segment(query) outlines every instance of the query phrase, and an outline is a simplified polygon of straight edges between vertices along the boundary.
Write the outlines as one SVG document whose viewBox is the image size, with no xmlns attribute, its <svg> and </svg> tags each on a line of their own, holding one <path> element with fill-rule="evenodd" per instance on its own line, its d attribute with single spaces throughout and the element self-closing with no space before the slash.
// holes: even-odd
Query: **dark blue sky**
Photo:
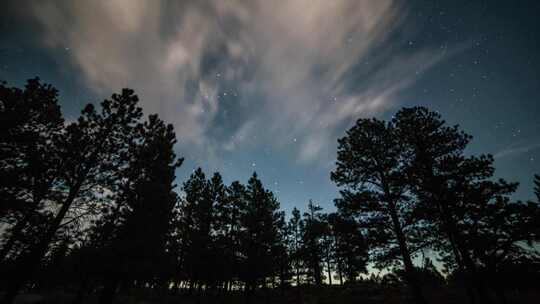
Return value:
<svg viewBox="0 0 540 304">
<path fill-rule="evenodd" d="M 388 118 L 402 106 L 424 105 L 440 112 L 450 124 L 459 124 L 474 137 L 469 153 L 491 153 L 496 157 L 497 176 L 522 183 L 516 198 L 532 198 L 532 175 L 540 172 L 540 33 L 540 5 L 535 1 L 274 1 L 115 1 L 73 2 L 69 1 L 3 1 L 0 17 L 0 79 L 19 86 L 28 78 L 37 76 L 59 88 L 65 116 L 72 120 L 86 102 L 96 102 L 125 86 L 133 88 L 140 94 L 146 113 L 156 112 L 175 125 L 179 140 L 178 153 L 186 157 L 186 164 L 177 172 L 180 184 L 195 166 L 201 166 L 208 172 L 219 170 L 227 182 L 237 179 L 245 182 L 254 169 L 269 188 L 275 191 L 284 208 L 304 207 L 310 198 L 331 209 L 337 190 L 328 178 L 335 156 L 336 141 L 358 117 Z"/>
</svg>

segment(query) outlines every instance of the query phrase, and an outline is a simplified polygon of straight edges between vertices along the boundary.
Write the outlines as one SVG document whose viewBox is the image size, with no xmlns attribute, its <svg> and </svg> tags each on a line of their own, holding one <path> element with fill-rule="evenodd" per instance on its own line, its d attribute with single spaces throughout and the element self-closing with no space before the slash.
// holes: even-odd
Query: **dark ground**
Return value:
<svg viewBox="0 0 540 304">
<path fill-rule="evenodd" d="M 371 304 L 384 303 L 407 303 L 409 299 L 406 290 L 402 287 L 382 287 L 367 283 L 362 283 L 352 286 L 334 286 L 291 288 L 283 293 L 279 291 L 269 291 L 259 290 L 249 303 L 278 304 L 284 303 L 297 304 L 331 304 L 338 303 L 342 304 L 355 303 Z M 224 304 L 247 303 L 246 298 L 242 292 L 234 293 L 197 296 L 193 296 L 150 291 L 133 291 L 128 294 L 120 293 L 117 297 L 115 303 L 122 304 L 167 304 L 171 303 L 194 304 Z M 468 303 L 468 299 L 460 288 L 426 288 L 424 291 L 429 303 Z M 25 294 L 20 296 L 16 303 L 27 304 L 53 304 L 72 303 L 75 295 L 62 292 L 48 292 L 40 294 Z M 518 304 L 528 304 L 539 303 L 540 295 L 540 290 L 531 290 L 527 291 L 505 291 L 507 303 Z M 97 303 L 97 295 L 88 295 L 81 304 L 90 304 Z M 495 303 L 504 303 L 500 299 Z"/>
</svg>

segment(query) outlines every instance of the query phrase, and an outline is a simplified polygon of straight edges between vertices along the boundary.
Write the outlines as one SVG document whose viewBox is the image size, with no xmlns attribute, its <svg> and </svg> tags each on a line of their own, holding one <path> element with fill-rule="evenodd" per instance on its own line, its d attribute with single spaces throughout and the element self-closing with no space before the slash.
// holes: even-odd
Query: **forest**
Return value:
<svg viewBox="0 0 540 304">
<path fill-rule="evenodd" d="M 540 280 L 540 176 L 533 175 L 535 199 L 531 201 L 516 201 L 513 196 L 519 184 L 495 177 L 494 158 L 490 155 L 472 155 L 465 150 L 473 138 L 455 125 L 448 125 L 439 113 L 423 107 L 402 108 L 389 120 L 361 117 L 338 141 L 335 165 L 328 177 L 341 189 L 333 210 L 323 210 L 316 201 L 310 201 L 288 213 L 282 210 L 276 195 L 265 187 L 263 177 L 254 172 L 248 180 L 225 184 L 219 172 L 211 173 L 196 168 L 186 181 L 178 181 L 174 172 L 182 169 L 183 158 L 177 154 L 175 129 L 156 115 L 145 116 L 134 91 L 127 88 L 96 105 L 86 105 L 76 120 L 66 120 L 61 111 L 58 90 L 35 77 L 19 88 L 0 82 L 0 296 L 2 303 L 384 303 L 538 303 Z"/>
</svg>

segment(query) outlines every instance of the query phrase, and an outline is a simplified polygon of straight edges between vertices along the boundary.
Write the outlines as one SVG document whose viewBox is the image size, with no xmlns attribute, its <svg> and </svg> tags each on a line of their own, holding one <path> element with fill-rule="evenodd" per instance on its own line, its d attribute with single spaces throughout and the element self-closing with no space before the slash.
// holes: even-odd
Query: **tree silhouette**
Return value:
<svg viewBox="0 0 540 304">
<path fill-rule="evenodd" d="M 323 239 L 327 231 L 326 223 L 323 214 L 321 213 L 322 209 L 320 206 L 315 204 L 310 200 L 307 207 L 307 211 L 303 216 L 304 227 L 302 238 L 302 254 L 307 273 L 306 273 L 308 281 L 316 285 L 321 285 L 323 280 L 323 269 L 322 264 L 325 254 L 325 250 L 323 242 Z"/>
<path fill-rule="evenodd" d="M 117 286 L 120 282 L 131 283 L 136 282 L 140 284 L 144 282 L 165 285 L 162 275 L 167 269 L 165 248 L 173 213 L 173 209 L 177 201 L 177 197 L 174 188 L 175 171 L 181 164 L 184 159 L 177 159 L 173 149 L 176 139 L 172 125 L 167 125 L 155 115 L 151 115 L 145 123 L 137 129 L 140 134 L 140 139 L 133 154 L 134 160 L 130 165 L 130 171 L 126 178 L 126 183 L 124 190 L 125 207 L 122 211 L 121 220 L 122 224 L 114 241 L 113 250 L 113 258 L 116 270 L 109 274 L 100 299 L 100 303 L 111 303 Z"/>
<path fill-rule="evenodd" d="M 498 195 L 495 189 L 499 189 L 500 195 L 512 193 L 518 185 L 506 184 L 503 180 L 498 184 L 487 182 L 494 174 L 493 159 L 490 155 L 483 155 L 479 157 L 472 156 L 468 157 L 464 156 L 464 150 L 472 137 L 459 130 L 459 126 L 447 126 L 439 114 L 422 107 L 403 108 L 395 115 L 393 122 L 396 127 L 396 132 L 410 160 L 407 171 L 413 191 L 418 195 L 421 207 L 417 213 L 422 217 L 435 224 L 439 231 L 446 235 L 450 249 L 458 266 L 466 275 L 466 280 L 469 286 L 474 285 L 481 301 L 490 302 L 483 283 L 478 273 L 478 265 L 474 262 L 473 251 L 474 242 L 468 240 L 463 225 L 466 221 L 469 211 L 479 207 L 480 201 L 476 201 L 471 191 L 477 187 L 476 193 L 488 193 L 482 201 L 489 201 L 492 197 Z M 433 239 L 440 239 L 439 234 L 434 234 Z M 469 291 L 472 300 L 474 295 Z M 438 231 L 433 228 L 432 232 Z"/>
<path fill-rule="evenodd" d="M 276 219 L 275 223 L 277 230 L 277 239 L 274 243 L 271 250 L 274 258 L 275 271 L 276 273 L 272 278 L 272 287 L 276 286 L 275 281 L 276 276 L 279 281 L 279 285 L 282 295 L 284 294 L 285 290 L 290 284 L 292 276 L 292 267 L 289 249 L 289 235 L 290 237 L 289 227 L 287 224 L 284 211 L 281 211 L 275 214 Z"/>
<path fill-rule="evenodd" d="M 331 234 L 334 244 L 334 257 L 341 285 L 343 284 L 343 274 L 349 282 L 354 282 L 359 274 L 367 271 L 366 267 L 368 260 L 368 247 L 360 226 L 353 218 L 342 215 L 338 213 L 332 213 L 327 217 L 331 228 Z"/>
<path fill-rule="evenodd" d="M 417 303 L 426 303 L 414 271 L 411 255 L 409 232 L 414 229 L 414 222 L 408 220 L 408 215 L 411 211 L 413 199 L 407 195 L 406 170 L 404 158 L 398 139 L 395 135 L 393 125 L 376 119 L 359 119 L 353 127 L 347 131 L 346 136 L 338 140 L 338 152 L 336 168 L 331 175 L 332 180 L 339 186 L 344 188 L 340 191 L 341 198 L 336 200 L 336 205 L 343 214 L 361 215 L 362 224 L 368 232 L 373 254 L 378 251 L 381 257 L 388 258 L 393 256 L 397 249 L 404 265 L 408 283 Z"/>
<path fill-rule="evenodd" d="M 62 137 L 55 142 L 61 160 L 60 177 L 55 182 L 55 187 L 62 192 L 56 202 L 59 208 L 40 240 L 29 249 L 27 254 L 19 258 L 18 268 L 8 288 L 3 302 L 12 303 L 19 291 L 34 271 L 47 251 L 49 245 L 73 203 L 87 201 L 96 194 L 94 190 L 99 186 L 106 188 L 107 184 L 114 180 L 116 168 L 123 164 L 127 142 L 130 137 L 141 114 L 141 109 L 137 107 L 138 98 L 132 90 L 124 89 L 121 95 L 113 94 L 112 98 L 101 103 L 101 113 L 97 112 L 91 104 L 85 107 L 78 121 L 67 126 Z"/>
<path fill-rule="evenodd" d="M 181 221 L 184 256 L 184 264 L 183 268 L 190 281 L 189 286 L 190 294 L 197 285 L 200 291 L 204 283 L 208 283 L 211 270 L 206 262 L 211 256 L 211 246 L 212 238 L 211 234 L 213 211 L 213 202 L 210 193 L 209 184 L 201 168 L 198 168 L 183 185 L 185 196 L 182 206 L 182 213 L 183 217 Z"/>
<path fill-rule="evenodd" d="M 295 282 L 298 287 L 301 283 L 300 277 L 303 271 L 302 266 L 302 253 L 301 249 L 302 239 L 302 232 L 304 229 L 304 223 L 302 220 L 300 211 L 296 207 L 292 209 L 291 217 L 288 224 L 290 236 L 291 240 L 289 248 L 291 262 L 295 276 Z"/>
<path fill-rule="evenodd" d="M 228 200 L 227 208 L 228 214 L 227 221 L 228 233 L 226 237 L 226 249 L 224 258 L 229 260 L 228 275 L 228 289 L 230 290 L 234 281 L 238 278 L 240 274 L 241 262 L 240 249 L 242 238 L 242 215 L 246 207 L 247 201 L 247 196 L 246 187 L 238 181 L 234 181 L 227 189 L 227 202 Z"/>
<path fill-rule="evenodd" d="M 280 216 L 278 212 L 279 204 L 272 193 L 264 188 L 256 173 L 254 173 L 248 182 L 246 189 L 246 207 L 241 217 L 242 229 L 240 251 L 242 257 L 240 271 L 240 278 L 245 284 L 245 290 L 249 302 L 254 290 L 261 284 L 266 287 L 266 278 L 271 276 L 278 270 L 274 264 L 275 244 L 280 241 L 276 224 L 279 220 Z"/>
<path fill-rule="evenodd" d="M 211 258 L 207 262 L 213 271 L 212 270 L 211 287 L 213 289 L 222 288 L 221 285 L 225 282 L 230 280 L 231 267 L 231 263 L 222 263 L 222 257 L 232 261 L 233 254 L 231 250 L 230 238 L 228 224 L 231 222 L 230 217 L 230 206 L 229 201 L 227 198 L 227 190 L 219 173 L 215 173 L 212 177 L 209 184 L 209 188 L 214 207 L 212 225 L 212 231 L 213 238 L 211 247 Z"/>
<path fill-rule="evenodd" d="M 329 285 L 333 285 L 333 276 L 332 274 L 335 269 L 335 256 L 336 258 L 335 238 L 333 235 L 333 227 L 330 223 L 329 218 L 329 214 L 324 214 L 323 217 L 324 220 L 323 225 L 324 230 L 321 242 L 323 250 L 323 264 L 326 268 L 326 276 Z"/>
<path fill-rule="evenodd" d="M 508 184 L 501 180 L 497 182 L 489 181 L 484 181 L 473 190 L 468 192 L 467 198 L 474 201 L 474 205 L 468 207 L 465 217 L 459 224 L 459 228 L 466 236 L 466 246 L 471 249 L 471 254 L 476 262 L 484 280 L 491 284 L 500 301 L 506 302 L 506 297 L 504 293 L 505 285 L 499 282 L 503 278 L 499 273 L 505 264 L 511 263 L 514 259 L 534 256 L 531 247 L 540 240 L 540 206 L 536 203 L 511 202 L 509 195 L 515 190 L 516 184 Z"/>
<path fill-rule="evenodd" d="M 53 184 L 58 176 L 59 161 L 56 149 L 51 143 L 60 135 L 63 125 L 63 120 L 57 100 L 58 92 L 51 86 L 40 82 L 39 78 L 27 80 L 24 90 L 8 87 L 4 83 L 0 83 L 0 152 L 0 219 L 10 224 L 9 237 L 4 243 L 0 252 L 0 262 L 10 254 L 14 257 L 24 249 L 35 241 L 40 232 L 32 228 L 37 227 L 43 228 L 45 223 L 49 220 L 50 213 L 47 209 L 47 200 L 53 199 Z M 23 247 L 13 252 L 14 247 Z"/>
</svg>

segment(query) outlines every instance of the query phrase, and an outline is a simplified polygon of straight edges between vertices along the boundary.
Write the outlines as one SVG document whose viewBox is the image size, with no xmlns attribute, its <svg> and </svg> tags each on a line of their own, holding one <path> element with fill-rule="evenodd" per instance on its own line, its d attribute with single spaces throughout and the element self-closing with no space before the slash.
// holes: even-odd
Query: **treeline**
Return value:
<svg viewBox="0 0 540 304">
<path fill-rule="evenodd" d="M 175 172 L 183 162 L 173 152 L 176 139 L 173 127 L 154 114 L 144 118 L 136 95 L 129 88 L 105 100 L 98 106 L 86 105 L 77 121 L 66 122 L 61 113 L 56 89 L 32 78 L 22 90 L 0 83 L 0 214 L 1 228 L 0 271 L 5 303 L 10 303 L 23 291 L 65 290 L 73 295 L 73 303 L 79 303 L 88 297 L 98 297 L 100 303 L 111 303 L 117 294 L 140 289 L 158 293 L 209 296 L 243 293 L 249 302 L 259 290 L 274 290 L 284 294 L 296 286 L 349 285 L 362 280 L 370 280 L 379 284 L 406 284 L 415 303 L 427 303 L 424 289 L 427 281 L 455 282 L 465 290 L 471 303 L 506 302 L 505 290 L 519 290 L 540 283 L 540 259 L 534 247 L 540 236 L 540 177 L 535 176 L 537 202 L 524 202 L 511 200 L 518 184 L 494 179 L 493 158 L 489 155 L 473 156 L 463 152 L 472 138 L 455 126 L 448 126 L 437 113 L 421 107 L 401 109 L 390 121 L 360 118 L 339 142 L 336 166 L 330 177 L 340 188 L 340 198 L 335 200 L 336 212 L 328 213 L 311 200 L 303 214 L 296 208 L 287 216 L 274 195 L 254 173 L 245 185 L 237 180 L 226 186 L 219 172 L 207 177 L 201 169 L 196 169 L 178 190 L 175 184 Z M 368 265 L 376 269 L 394 270 L 381 279 L 368 273 Z M 428 257 L 415 263 L 415 259 L 427 253 L 441 265 L 436 268 Z"/>
<path fill-rule="evenodd" d="M 354 280 L 365 268 L 367 253 L 367 247 L 357 224 L 350 218 L 344 218 L 336 214 L 322 214 L 321 208 L 310 202 L 306 213 L 300 216 L 300 211 L 295 208 L 289 221 L 286 221 L 285 212 L 279 210 L 279 203 L 271 192 L 265 189 L 255 172 L 245 186 L 237 181 L 225 186 L 219 173 L 214 173 L 211 178 L 207 178 L 201 169 L 197 169 L 183 185 L 183 191 L 185 195 L 179 204 L 172 228 L 172 235 L 170 239 L 171 252 L 177 271 L 172 274 L 172 281 L 189 293 L 202 292 L 213 294 L 242 289 L 248 297 L 258 288 L 287 288 L 294 284 L 323 284 L 323 272 L 331 273 L 335 264 L 340 266 L 338 273 Z M 171 282 L 171 278 L 166 278 L 167 285 Z"/>
</svg>

